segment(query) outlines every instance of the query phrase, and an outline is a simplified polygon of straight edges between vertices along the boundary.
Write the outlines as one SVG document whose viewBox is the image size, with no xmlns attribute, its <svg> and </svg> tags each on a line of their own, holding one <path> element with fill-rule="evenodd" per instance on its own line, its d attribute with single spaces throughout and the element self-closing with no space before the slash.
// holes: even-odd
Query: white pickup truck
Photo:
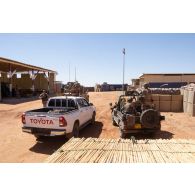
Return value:
<svg viewBox="0 0 195 195">
<path fill-rule="evenodd" d="M 22 118 L 23 128 L 22 126 L 23 132 L 34 134 L 33 135 L 38 138 L 42 136 L 48 136 L 65 135 L 68 137 L 75 136 L 73 137 L 78 137 L 80 129 L 91 123 L 92 124 L 95 122 L 96 110 L 92 103 L 88 103 L 83 97 L 65 96 L 61 96 L 55 97 L 49 99 L 45 108 L 42 108 L 28 111 L 22 114 Z"/>
</svg>

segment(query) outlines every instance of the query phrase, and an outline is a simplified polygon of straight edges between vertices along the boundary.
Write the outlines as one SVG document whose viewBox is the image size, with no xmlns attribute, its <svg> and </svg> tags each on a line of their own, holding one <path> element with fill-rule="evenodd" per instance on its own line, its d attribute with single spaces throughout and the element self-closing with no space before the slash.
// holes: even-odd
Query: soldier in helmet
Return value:
<svg viewBox="0 0 195 195">
<path fill-rule="evenodd" d="M 148 102 L 148 101 L 151 102 L 152 101 L 151 90 L 149 88 L 149 84 L 147 83 L 144 84 L 144 90 L 143 88 L 142 95 L 143 95 L 145 100 Z"/>
<path fill-rule="evenodd" d="M 49 97 L 47 93 L 46 94 L 46 90 L 43 90 L 39 97 L 42 101 L 43 107 L 46 107 L 46 103 L 47 103 Z"/>
<path fill-rule="evenodd" d="M 152 108 L 153 108 L 154 110 L 155 106 L 153 99 L 151 95 L 152 94 L 150 88 L 149 90 L 149 85 L 150 84 L 146 83 L 144 85 L 144 90 L 142 92 L 144 99 L 144 101 L 142 105 L 142 109 L 143 111 L 147 109 Z"/>
<path fill-rule="evenodd" d="M 145 83 L 144 86 L 143 92 L 142 92 L 144 96 L 149 95 L 147 94 L 151 94 L 151 90 L 149 88 L 149 84 L 147 83 Z"/>
<path fill-rule="evenodd" d="M 123 108 L 126 103 L 126 99 L 125 98 L 121 98 L 120 103 L 120 108 Z"/>
<path fill-rule="evenodd" d="M 129 98 L 127 101 L 127 103 L 123 106 L 121 111 L 124 113 L 130 114 L 134 114 L 135 112 L 135 107 L 133 103 L 134 103 L 133 100 L 133 98 Z"/>
<path fill-rule="evenodd" d="M 89 102 L 89 97 L 88 90 L 86 90 L 85 93 L 84 92 L 82 96 Z"/>
</svg>

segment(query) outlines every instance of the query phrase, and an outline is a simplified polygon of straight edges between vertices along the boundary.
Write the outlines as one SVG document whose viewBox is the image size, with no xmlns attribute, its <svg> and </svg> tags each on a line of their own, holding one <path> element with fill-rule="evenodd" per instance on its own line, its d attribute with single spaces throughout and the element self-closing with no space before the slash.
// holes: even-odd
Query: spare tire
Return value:
<svg viewBox="0 0 195 195">
<path fill-rule="evenodd" d="M 160 120 L 158 111 L 151 109 L 147 109 L 149 110 L 146 110 L 141 114 L 140 121 L 143 127 L 148 128 L 154 128 L 158 126 L 159 126 L 159 124 Z"/>
</svg>

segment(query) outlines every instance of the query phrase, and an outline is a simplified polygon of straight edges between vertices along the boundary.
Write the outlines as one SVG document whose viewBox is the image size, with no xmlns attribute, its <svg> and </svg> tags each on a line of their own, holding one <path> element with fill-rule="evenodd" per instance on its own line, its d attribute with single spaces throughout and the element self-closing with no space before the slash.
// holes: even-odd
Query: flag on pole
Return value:
<svg viewBox="0 0 195 195">
<path fill-rule="evenodd" d="M 125 56 L 125 48 L 123 48 L 123 53 Z"/>
</svg>

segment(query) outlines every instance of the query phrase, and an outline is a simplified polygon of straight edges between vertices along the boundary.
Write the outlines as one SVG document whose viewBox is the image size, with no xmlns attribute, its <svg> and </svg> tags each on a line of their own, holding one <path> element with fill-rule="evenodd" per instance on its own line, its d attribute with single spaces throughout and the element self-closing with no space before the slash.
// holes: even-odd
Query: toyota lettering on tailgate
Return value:
<svg viewBox="0 0 195 195">
<path fill-rule="evenodd" d="M 36 124 L 44 124 L 53 125 L 54 124 L 52 120 L 45 119 L 39 118 L 41 119 L 30 119 L 30 122 Z"/>
</svg>

